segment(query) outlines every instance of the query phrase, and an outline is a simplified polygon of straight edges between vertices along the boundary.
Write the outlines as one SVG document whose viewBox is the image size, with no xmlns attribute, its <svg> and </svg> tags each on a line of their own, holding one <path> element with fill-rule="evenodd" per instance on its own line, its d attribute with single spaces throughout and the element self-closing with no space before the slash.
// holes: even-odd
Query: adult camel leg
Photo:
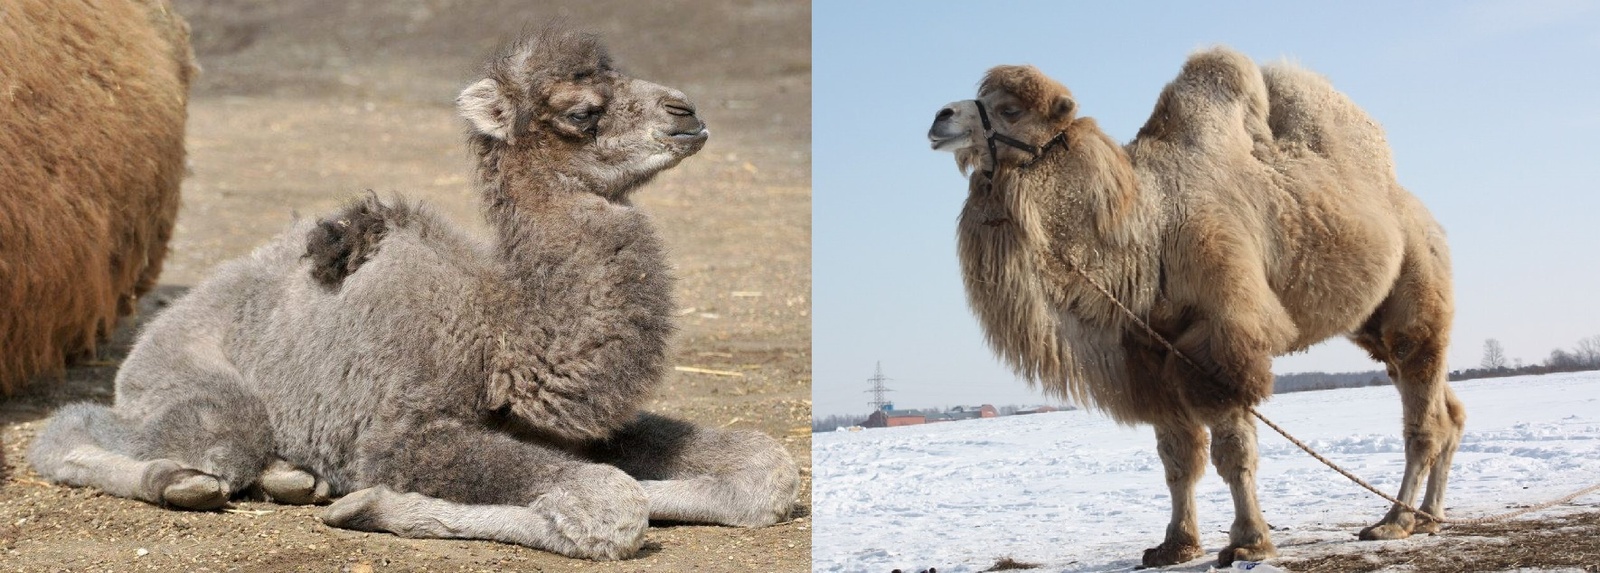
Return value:
<svg viewBox="0 0 1600 573">
<path fill-rule="evenodd" d="M 586 455 L 594 460 L 616 466 L 640 481 L 650 501 L 650 519 L 707 523 L 760 528 L 788 518 L 799 487 L 798 468 L 779 443 L 763 433 L 743 430 L 729 431 L 702 427 L 653 414 L 644 414 L 609 438 L 587 445 Z"/>
<path fill-rule="evenodd" d="M 1414 502 L 1425 473 L 1430 479 L 1421 510 L 1442 517 L 1444 492 L 1454 451 L 1459 444 L 1465 422 L 1464 408 L 1447 385 L 1444 357 L 1452 315 L 1448 283 L 1428 267 L 1415 264 L 1417 259 L 1407 259 L 1395 290 L 1354 339 L 1374 356 L 1387 362 L 1402 400 L 1406 463 L 1397 499 L 1409 504 Z M 1395 504 L 1379 522 L 1362 530 L 1359 538 L 1368 540 L 1405 538 L 1413 533 L 1437 531 L 1439 525 Z"/>
<path fill-rule="evenodd" d="M 649 515 L 646 494 L 636 481 L 613 466 L 583 462 L 571 454 L 524 441 L 480 425 L 476 420 L 423 420 L 420 416 L 401 420 L 363 440 L 358 483 L 368 486 L 330 504 L 322 519 L 330 525 L 353 529 L 390 532 L 407 537 L 488 539 L 509 542 L 580 558 L 619 559 L 633 555 L 643 543 Z"/>
<path fill-rule="evenodd" d="M 1218 554 L 1219 565 L 1226 566 L 1237 560 L 1258 561 L 1276 556 L 1277 552 L 1272 542 L 1256 496 L 1255 477 L 1258 461 L 1256 426 L 1248 411 L 1242 408 L 1231 411 L 1212 423 L 1212 457 L 1220 475 L 1229 486 L 1234 503 L 1235 518 L 1230 530 L 1230 543 Z"/>
<path fill-rule="evenodd" d="M 1166 482 L 1171 496 L 1172 511 L 1164 542 L 1145 551 L 1142 561 L 1144 567 L 1160 567 L 1189 561 L 1202 556 L 1194 497 L 1194 486 L 1203 473 L 1206 459 L 1206 435 L 1202 426 L 1185 420 L 1156 425 L 1157 449 L 1164 466 Z"/>
</svg>

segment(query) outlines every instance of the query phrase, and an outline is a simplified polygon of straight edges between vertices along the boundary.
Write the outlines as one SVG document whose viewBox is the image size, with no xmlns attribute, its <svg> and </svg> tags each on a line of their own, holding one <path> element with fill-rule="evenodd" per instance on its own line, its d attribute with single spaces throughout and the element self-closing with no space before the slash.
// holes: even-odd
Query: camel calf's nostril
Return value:
<svg viewBox="0 0 1600 573">
<path fill-rule="evenodd" d="M 670 114 L 678 116 L 691 116 L 695 115 L 695 110 L 693 106 L 686 102 L 674 100 L 675 101 L 669 101 L 664 104 Z"/>
<path fill-rule="evenodd" d="M 953 109 L 949 108 L 945 108 L 940 110 L 936 116 L 936 121 L 942 121 L 950 119 L 955 113 Z"/>
</svg>

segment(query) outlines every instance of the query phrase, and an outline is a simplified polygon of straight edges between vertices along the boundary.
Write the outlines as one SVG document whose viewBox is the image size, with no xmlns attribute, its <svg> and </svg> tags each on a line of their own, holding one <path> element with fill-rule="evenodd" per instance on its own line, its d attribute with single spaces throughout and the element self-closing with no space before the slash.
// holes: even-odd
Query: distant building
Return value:
<svg viewBox="0 0 1600 573">
<path fill-rule="evenodd" d="M 877 410 L 872 413 L 861 426 L 868 428 L 879 428 L 926 424 L 928 419 L 922 413 L 914 411 L 892 410 Z"/>
<path fill-rule="evenodd" d="M 980 406 L 957 406 L 951 409 L 947 414 L 953 420 L 960 420 L 998 417 L 1000 412 L 992 405 L 988 404 L 984 404 Z"/>
<path fill-rule="evenodd" d="M 1043 405 L 1025 409 L 1020 409 L 1015 412 L 1016 415 L 1033 414 L 1054 412 L 1058 411 L 1058 408 L 1047 405 Z"/>
</svg>

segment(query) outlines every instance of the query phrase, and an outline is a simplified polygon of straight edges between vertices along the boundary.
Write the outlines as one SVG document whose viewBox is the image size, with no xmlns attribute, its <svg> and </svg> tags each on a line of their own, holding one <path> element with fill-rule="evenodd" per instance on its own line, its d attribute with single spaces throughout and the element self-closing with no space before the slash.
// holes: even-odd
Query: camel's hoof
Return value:
<svg viewBox="0 0 1600 573">
<path fill-rule="evenodd" d="M 1198 544 L 1166 541 L 1155 547 L 1146 550 L 1143 556 L 1142 563 L 1143 567 L 1160 567 L 1188 562 L 1203 556 L 1203 551 Z"/>
<path fill-rule="evenodd" d="M 274 502 L 295 505 L 305 505 L 325 503 L 328 501 L 328 485 L 324 482 L 320 482 L 310 473 L 296 469 L 281 469 L 273 468 L 264 473 L 260 479 L 261 490 Z"/>
<path fill-rule="evenodd" d="M 223 506 L 228 500 L 228 491 L 219 478 L 193 469 L 181 469 L 171 475 L 166 486 L 162 488 L 162 501 L 168 505 L 191 510 L 212 510 Z"/>
<path fill-rule="evenodd" d="M 362 531 L 386 531 L 378 521 L 377 506 L 387 489 L 382 486 L 377 486 L 356 491 L 342 497 L 329 505 L 322 515 L 321 520 L 329 526 Z"/>
<path fill-rule="evenodd" d="M 1435 534 L 1440 532 L 1441 528 L 1440 523 L 1427 519 L 1419 519 L 1418 523 L 1411 529 L 1411 534 Z"/>
<path fill-rule="evenodd" d="M 1274 545 L 1269 542 L 1256 543 L 1258 544 L 1244 546 L 1232 545 L 1224 548 L 1218 555 L 1218 565 L 1222 567 L 1229 567 L 1236 561 L 1262 561 L 1278 556 Z"/>
<path fill-rule="evenodd" d="M 1359 539 L 1364 540 L 1388 540 L 1403 539 L 1408 537 L 1412 534 L 1409 529 L 1393 523 L 1380 523 L 1363 529 L 1359 534 Z"/>
</svg>

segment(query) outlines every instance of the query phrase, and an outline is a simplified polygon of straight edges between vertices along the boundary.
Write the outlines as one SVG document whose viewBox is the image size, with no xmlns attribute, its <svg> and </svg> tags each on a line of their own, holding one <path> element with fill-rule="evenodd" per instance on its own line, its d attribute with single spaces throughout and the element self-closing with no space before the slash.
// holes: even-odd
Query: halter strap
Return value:
<svg viewBox="0 0 1600 573">
<path fill-rule="evenodd" d="M 980 99 L 974 99 L 988 147 L 991 164 L 991 169 L 985 170 L 985 176 L 992 180 L 998 161 L 996 142 L 1003 143 L 1032 155 L 1031 159 L 1020 166 L 1027 167 L 1038 160 L 1053 147 L 1059 145 L 1066 147 L 1065 132 L 1059 132 L 1042 146 L 1037 146 L 1029 144 L 994 130 L 992 126 L 985 106 Z"/>
</svg>

